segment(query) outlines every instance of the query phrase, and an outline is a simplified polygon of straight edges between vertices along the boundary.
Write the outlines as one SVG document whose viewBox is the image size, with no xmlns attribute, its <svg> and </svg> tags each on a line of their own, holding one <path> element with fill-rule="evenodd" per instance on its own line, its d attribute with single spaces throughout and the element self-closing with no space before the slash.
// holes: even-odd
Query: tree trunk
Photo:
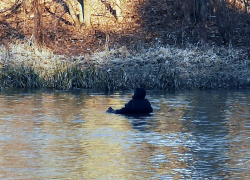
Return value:
<svg viewBox="0 0 250 180">
<path fill-rule="evenodd" d="M 122 11 L 121 4 L 121 0 L 116 0 L 115 11 L 116 9 L 116 15 L 118 22 L 121 22 L 123 20 Z"/>
<path fill-rule="evenodd" d="M 83 8 L 84 14 L 83 12 L 84 16 L 84 22 L 87 27 L 89 27 L 91 24 L 91 7 L 89 3 L 89 0 L 83 0 Z"/>
<path fill-rule="evenodd" d="M 246 15 L 248 11 L 248 5 L 249 7 L 248 2 L 250 0 L 244 0 L 245 11 Z"/>
<path fill-rule="evenodd" d="M 200 11 L 201 21 L 204 22 L 206 21 L 207 17 L 207 1 L 205 0 L 201 0 L 200 3 Z"/>
<path fill-rule="evenodd" d="M 79 18 L 80 24 L 83 24 L 84 23 L 84 19 L 83 8 L 83 0 L 78 0 L 79 14 Z"/>
<path fill-rule="evenodd" d="M 80 28 L 80 22 L 78 18 L 72 5 L 71 0 L 66 0 L 65 2 L 69 9 L 71 17 L 72 17 L 76 27 L 79 28 Z"/>
<path fill-rule="evenodd" d="M 192 3 L 192 0 L 185 0 L 183 8 L 184 8 L 184 13 L 185 19 L 187 22 L 191 22 L 191 14 L 192 14 L 191 10 L 193 9 L 192 5 L 191 1 Z"/>
<path fill-rule="evenodd" d="M 41 45 L 42 47 L 43 39 L 42 33 L 41 20 L 41 14 L 39 1 L 35 0 L 33 3 L 34 13 L 34 22 L 33 33 L 33 37 L 34 45 L 38 47 L 40 49 Z"/>
</svg>

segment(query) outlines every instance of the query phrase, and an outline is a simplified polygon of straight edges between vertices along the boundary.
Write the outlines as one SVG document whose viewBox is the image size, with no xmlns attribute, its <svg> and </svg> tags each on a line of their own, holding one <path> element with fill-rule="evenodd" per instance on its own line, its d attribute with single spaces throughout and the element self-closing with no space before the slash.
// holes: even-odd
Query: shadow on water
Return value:
<svg viewBox="0 0 250 180">
<path fill-rule="evenodd" d="M 120 115 L 104 113 L 108 107 L 120 108 L 131 99 L 132 92 L 115 92 L 108 94 L 91 90 L 68 91 L 70 92 L 46 90 L 25 91 L 16 90 L 0 92 L 0 179 L 65 179 L 69 178 L 78 179 L 216 179 L 249 179 L 250 151 L 250 110 L 250 90 L 230 91 L 188 91 L 171 93 L 162 91 L 149 91 L 147 96 L 155 112 L 148 116 L 142 115 Z"/>
<path fill-rule="evenodd" d="M 122 115 L 127 118 L 129 123 L 131 123 L 131 124 L 133 128 L 133 129 L 141 131 L 148 131 L 150 128 L 153 122 L 152 123 L 153 117 L 153 115 L 151 114 L 125 114 L 127 115 Z"/>
</svg>

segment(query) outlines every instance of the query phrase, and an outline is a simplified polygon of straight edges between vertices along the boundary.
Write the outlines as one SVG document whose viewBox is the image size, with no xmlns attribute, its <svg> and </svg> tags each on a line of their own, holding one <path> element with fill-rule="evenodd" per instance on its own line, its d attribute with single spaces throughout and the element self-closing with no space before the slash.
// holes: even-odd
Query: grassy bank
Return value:
<svg viewBox="0 0 250 180">
<path fill-rule="evenodd" d="M 191 45 L 184 48 L 179 48 L 172 46 L 157 46 L 149 49 L 129 50 L 125 47 L 107 50 L 84 56 L 68 56 L 56 55 L 46 49 L 39 51 L 25 42 L 18 42 L 15 44 L 9 44 L 8 47 L 0 45 L 0 88 L 43 88 L 69 89 L 80 88 L 96 88 L 104 90 L 123 89 L 132 89 L 136 87 L 144 87 L 147 89 L 193 89 L 200 88 L 204 89 L 246 87 L 250 85 L 250 66 L 249 55 L 241 49 L 233 49 L 222 47 L 213 47 L 206 45 Z"/>
</svg>

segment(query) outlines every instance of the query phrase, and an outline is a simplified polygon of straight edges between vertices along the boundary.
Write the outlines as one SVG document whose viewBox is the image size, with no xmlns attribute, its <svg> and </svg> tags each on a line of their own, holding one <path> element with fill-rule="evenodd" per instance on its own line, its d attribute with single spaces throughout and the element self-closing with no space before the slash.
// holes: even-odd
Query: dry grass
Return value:
<svg viewBox="0 0 250 180">
<path fill-rule="evenodd" d="M 0 62 L 1 66 L 0 75 L 0 87 L 5 88 L 9 87 L 14 88 L 37 88 L 41 87 L 63 89 L 86 88 L 96 88 L 104 90 L 123 89 L 132 89 L 136 87 L 144 87 L 148 89 L 191 89 L 200 88 L 204 89 L 217 88 L 235 88 L 250 86 L 250 64 L 248 55 L 243 50 L 220 47 L 210 47 L 206 45 L 190 45 L 183 48 L 179 48 L 171 46 L 157 47 L 146 49 L 142 49 L 135 51 L 129 50 L 125 47 L 97 52 L 91 55 L 81 56 L 72 56 L 68 57 L 54 54 L 48 49 L 44 49 L 41 51 L 29 45 L 29 42 L 18 42 L 15 44 L 10 44 L 8 48 L 2 44 L 0 47 Z"/>
</svg>

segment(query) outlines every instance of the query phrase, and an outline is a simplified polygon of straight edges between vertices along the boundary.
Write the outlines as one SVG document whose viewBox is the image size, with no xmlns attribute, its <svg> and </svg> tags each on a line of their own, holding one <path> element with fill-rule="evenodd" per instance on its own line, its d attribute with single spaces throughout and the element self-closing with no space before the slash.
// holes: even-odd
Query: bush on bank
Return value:
<svg viewBox="0 0 250 180">
<path fill-rule="evenodd" d="M 91 55 L 81 56 L 74 56 L 68 57 L 54 54 L 48 50 L 44 49 L 40 51 L 26 43 L 19 43 L 15 44 L 11 44 L 8 49 L 4 46 L 0 46 L 0 88 L 52 88 L 60 89 L 89 88 L 95 88 L 105 90 L 130 89 L 137 87 L 143 87 L 147 89 L 193 89 L 200 88 L 205 89 L 246 87 L 250 85 L 250 64 L 248 54 L 241 49 L 236 49 L 221 47 L 211 47 L 207 45 L 198 46 L 190 45 L 183 48 L 179 48 L 172 46 L 168 46 L 162 47 L 160 46 L 148 49 L 141 49 L 138 51 L 129 50 L 125 47 L 97 52 Z"/>
</svg>

